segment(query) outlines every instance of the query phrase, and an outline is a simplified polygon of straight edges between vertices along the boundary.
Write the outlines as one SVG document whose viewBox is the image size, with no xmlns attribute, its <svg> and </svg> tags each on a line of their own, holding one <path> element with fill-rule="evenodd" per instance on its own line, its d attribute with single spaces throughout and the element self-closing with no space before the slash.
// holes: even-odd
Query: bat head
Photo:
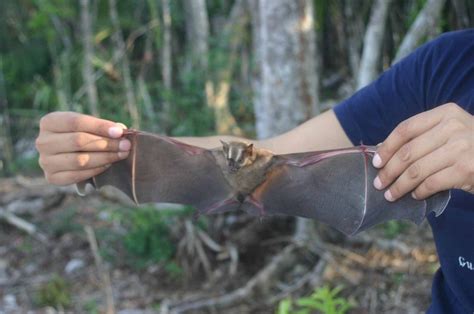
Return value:
<svg viewBox="0 0 474 314">
<path fill-rule="evenodd" d="M 243 167 L 251 165 L 254 161 L 256 157 L 254 150 L 253 144 L 244 142 L 236 141 L 228 142 L 221 141 L 224 155 L 226 159 L 228 167 L 231 172 L 236 172 Z"/>
</svg>

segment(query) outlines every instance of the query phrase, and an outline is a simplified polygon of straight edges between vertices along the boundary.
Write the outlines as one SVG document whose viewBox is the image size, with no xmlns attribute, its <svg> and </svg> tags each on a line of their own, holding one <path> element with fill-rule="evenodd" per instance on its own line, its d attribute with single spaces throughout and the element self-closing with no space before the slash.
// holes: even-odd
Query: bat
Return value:
<svg viewBox="0 0 474 314">
<path fill-rule="evenodd" d="M 416 200 L 408 195 L 394 202 L 386 202 L 382 191 L 376 190 L 372 183 L 378 171 L 370 162 L 375 152 L 375 147 L 363 146 L 332 150 L 276 155 L 270 151 L 242 141 L 222 142 L 222 146 L 210 150 L 186 144 L 169 137 L 133 130 L 126 130 L 124 136 L 131 141 L 132 147 L 127 159 L 112 164 L 106 171 L 77 185 L 78 191 L 82 195 L 86 184 L 90 183 L 97 189 L 108 184 L 122 191 L 137 204 L 157 202 L 177 203 L 194 206 L 197 210 L 196 215 L 227 212 L 239 209 L 256 216 L 277 215 L 286 215 L 310 218 L 326 223 L 347 235 L 354 235 L 374 225 L 391 220 L 409 220 L 419 225 L 432 210 L 438 216 L 443 212 L 450 198 L 450 191 L 440 192 L 424 200 Z"/>
</svg>

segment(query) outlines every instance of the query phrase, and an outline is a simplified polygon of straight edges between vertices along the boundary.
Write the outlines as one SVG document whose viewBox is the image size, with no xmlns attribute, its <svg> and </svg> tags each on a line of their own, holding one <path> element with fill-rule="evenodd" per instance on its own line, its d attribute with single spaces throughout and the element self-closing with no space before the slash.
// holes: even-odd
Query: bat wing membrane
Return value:
<svg viewBox="0 0 474 314">
<path fill-rule="evenodd" d="M 244 204 L 244 210 L 255 213 L 261 212 L 271 215 L 281 214 L 311 218 L 321 221 L 348 235 L 352 235 L 379 223 L 394 219 L 399 220 L 409 220 L 419 224 L 429 212 L 434 210 L 439 215 L 444 209 L 449 199 L 449 192 L 439 193 L 425 201 L 417 201 L 410 196 L 406 196 L 396 202 L 389 202 L 384 199 L 383 192 L 375 189 L 372 183 L 378 171 L 371 164 L 373 153 L 346 150 L 341 153 L 316 152 L 276 156 L 280 159 L 268 173 L 266 183 L 258 187 L 252 197 L 263 206 L 259 209 L 255 209 L 255 203 L 248 202 Z"/>
<path fill-rule="evenodd" d="M 97 188 L 106 185 L 114 186 L 126 194 L 137 203 L 163 202 L 184 204 L 195 206 L 200 212 L 231 196 L 231 189 L 220 169 L 211 151 L 182 143 L 169 138 L 143 132 L 138 132 L 127 135 L 132 143 L 132 149 L 127 159 L 113 164 L 108 170 L 93 179 Z"/>
</svg>

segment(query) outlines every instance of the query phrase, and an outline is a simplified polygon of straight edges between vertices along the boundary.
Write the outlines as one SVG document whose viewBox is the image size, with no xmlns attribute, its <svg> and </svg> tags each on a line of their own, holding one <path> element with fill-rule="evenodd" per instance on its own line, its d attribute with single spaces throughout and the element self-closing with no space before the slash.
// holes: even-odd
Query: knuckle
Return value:
<svg viewBox="0 0 474 314">
<path fill-rule="evenodd" d="M 445 109 L 446 107 L 447 112 L 454 115 L 458 113 L 462 110 L 460 107 L 460 106 L 453 102 L 451 102 L 444 105 Z"/>
<path fill-rule="evenodd" d="M 85 146 L 86 142 L 86 137 L 85 135 L 81 133 L 78 133 L 74 135 L 73 140 L 73 145 L 75 149 L 79 150 L 83 148 Z"/>
<path fill-rule="evenodd" d="M 398 125 L 394 131 L 397 137 L 402 138 L 402 139 L 407 137 L 409 134 L 411 127 L 411 122 L 408 120 L 404 120 L 406 121 L 403 121 Z"/>
<path fill-rule="evenodd" d="M 459 131 L 465 128 L 464 124 L 458 119 L 456 118 L 449 118 L 443 126 L 443 131 L 446 133 L 451 134 Z"/>
<path fill-rule="evenodd" d="M 474 175 L 474 166 L 469 162 L 457 162 L 455 166 L 456 171 L 461 177 L 472 178 Z"/>
<path fill-rule="evenodd" d="M 410 179 L 416 179 L 420 177 L 421 175 L 421 166 L 418 164 L 420 163 L 415 163 L 411 165 L 407 168 L 407 174 Z"/>
<path fill-rule="evenodd" d="M 54 116 L 54 113 L 49 113 L 40 118 L 39 122 L 39 126 L 40 130 L 43 130 L 47 128 L 49 121 L 52 116 Z"/>
<path fill-rule="evenodd" d="M 411 153 L 412 149 L 410 143 L 405 143 L 400 149 L 398 153 L 398 158 L 403 162 L 409 162 L 411 158 Z"/>
<path fill-rule="evenodd" d="M 455 140 L 450 143 L 449 151 L 459 154 L 464 153 L 470 150 L 472 145 L 468 139 L 462 138 L 460 138 Z"/>
<path fill-rule="evenodd" d="M 41 151 L 44 144 L 43 140 L 41 136 L 38 136 L 35 140 L 35 148 L 38 150 L 36 151 Z"/>
</svg>

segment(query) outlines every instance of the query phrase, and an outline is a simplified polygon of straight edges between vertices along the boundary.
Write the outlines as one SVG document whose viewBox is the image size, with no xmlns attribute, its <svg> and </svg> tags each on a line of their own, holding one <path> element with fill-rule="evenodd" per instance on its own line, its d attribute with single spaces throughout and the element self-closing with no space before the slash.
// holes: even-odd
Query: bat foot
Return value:
<svg viewBox="0 0 474 314">
<path fill-rule="evenodd" d="M 233 197 L 227 199 L 213 204 L 202 211 L 205 214 L 209 214 L 225 212 L 229 209 L 229 205 L 241 204 Z"/>
<path fill-rule="evenodd" d="M 258 215 L 260 219 L 261 222 L 264 215 L 265 217 L 265 210 L 263 205 L 260 201 L 256 199 L 255 199 L 252 195 L 247 198 L 247 202 L 248 202 L 252 205 L 258 209 Z"/>
</svg>

